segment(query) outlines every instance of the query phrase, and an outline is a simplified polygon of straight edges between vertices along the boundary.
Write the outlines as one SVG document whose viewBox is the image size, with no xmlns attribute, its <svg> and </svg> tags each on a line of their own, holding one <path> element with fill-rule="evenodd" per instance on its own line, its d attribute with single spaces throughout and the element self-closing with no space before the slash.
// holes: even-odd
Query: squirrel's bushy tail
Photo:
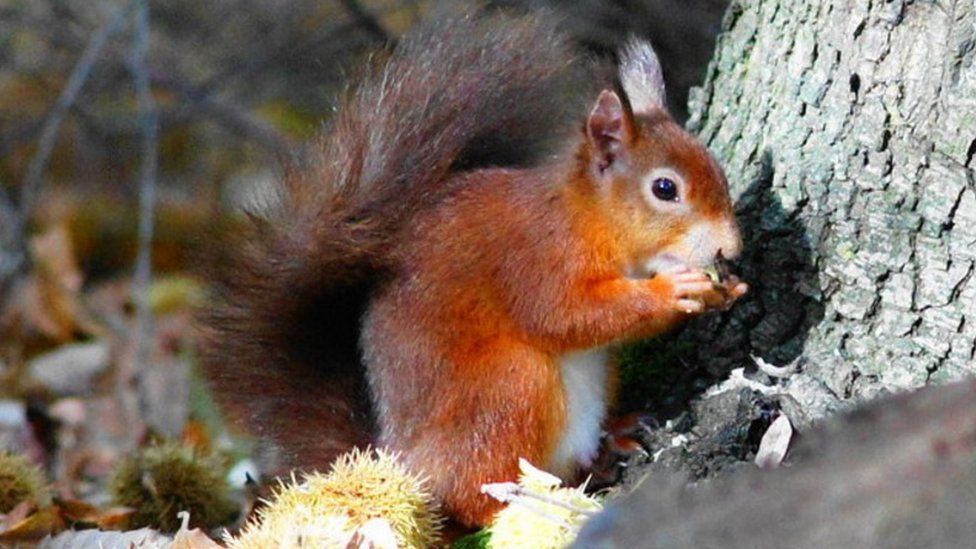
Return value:
<svg viewBox="0 0 976 549">
<path fill-rule="evenodd" d="M 358 352 L 359 317 L 371 288 L 389 271 L 398 233 L 410 216 L 437 203 L 448 190 L 444 182 L 454 171 L 487 165 L 510 165 L 528 163 L 565 135 L 585 102 L 585 77 L 568 44 L 551 23 L 539 17 L 463 14 L 435 20 L 405 37 L 393 51 L 370 59 L 370 70 L 347 91 L 307 166 L 287 170 L 274 205 L 251 215 L 247 230 L 220 246 L 221 260 L 213 278 L 213 299 L 203 317 L 205 369 L 219 398 L 235 421 L 272 445 L 273 453 L 263 456 L 273 469 L 296 466 L 323 468 L 339 453 L 370 440 L 369 402 Z"/>
</svg>

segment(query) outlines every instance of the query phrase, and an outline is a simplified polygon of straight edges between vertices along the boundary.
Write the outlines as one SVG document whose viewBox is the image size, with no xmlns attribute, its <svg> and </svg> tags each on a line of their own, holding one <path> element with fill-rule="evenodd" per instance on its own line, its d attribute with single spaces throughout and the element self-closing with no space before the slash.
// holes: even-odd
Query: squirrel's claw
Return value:
<svg viewBox="0 0 976 549">
<path fill-rule="evenodd" d="M 679 311 L 690 314 L 701 313 L 705 311 L 705 305 L 702 301 L 691 299 L 679 299 L 676 303 L 676 307 Z"/>
<path fill-rule="evenodd" d="M 737 300 L 744 295 L 749 292 L 749 287 L 747 283 L 739 282 L 733 286 L 730 292 L 730 294 L 733 300 Z"/>
</svg>

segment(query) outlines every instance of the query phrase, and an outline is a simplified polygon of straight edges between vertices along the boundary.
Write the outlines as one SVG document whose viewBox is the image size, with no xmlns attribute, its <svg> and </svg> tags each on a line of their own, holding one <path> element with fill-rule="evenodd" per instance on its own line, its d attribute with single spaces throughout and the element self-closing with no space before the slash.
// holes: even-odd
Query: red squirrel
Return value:
<svg viewBox="0 0 976 549">
<path fill-rule="evenodd" d="M 618 379 L 608 346 L 662 333 L 692 315 L 728 305 L 747 291 L 735 278 L 716 283 L 703 270 L 718 258 L 735 258 L 742 244 L 723 172 L 707 150 L 667 114 L 661 68 L 650 45 L 633 39 L 621 54 L 616 84 L 592 94 L 571 75 L 582 66 L 563 35 L 541 17 L 466 14 L 424 27 L 402 39 L 392 52 L 379 56 L 343 98 L 309 165 L 287 168 L 275 200 L 253 215 L 248 229 L 220 252 L 228 257 L 214 279 L 214 302 L 205 319 L 204 365 L 218 397 L 233 419 L 263 440 L 263 459 L 274 472 L 290 467 L 325 468 L 335 456 L 357 445 L 373 444 L 395 451 L 410 469 L 428 476 L 430 488 L 451 517 L 466 525 L 484 525 L 501 506 L 480 492 L 482 484 L 516 479 L 519 457 L 570 480 L 594 459 Z M 561 141 L 552 153 L 528 161 L 523 150 L 542 150 L 545 141 Z M 562 131 L 568 104 L 582 130 Z M 572 96 L 589 95 L 582 110 Z"/>
</svg>

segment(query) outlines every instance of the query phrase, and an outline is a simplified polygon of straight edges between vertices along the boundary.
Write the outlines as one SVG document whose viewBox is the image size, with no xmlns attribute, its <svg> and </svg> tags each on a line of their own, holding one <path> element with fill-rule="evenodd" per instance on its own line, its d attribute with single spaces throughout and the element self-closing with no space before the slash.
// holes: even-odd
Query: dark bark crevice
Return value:
<svg viewBox="0 0 976 549">
<path fill-rule="evenodd" d="M 835 394 L 857 399 L 970 374 L 976 322 L 965 320 L 976 311 L 976 283 L 971 275 L 976 257 L 976 205 L 971 164 L 976 153 L 976 57 L 973 46 L 976 9 L 970 2 L 916 3 L 904 1 L 875 2 L 739 0 L 730 11 L 705 86 L 693 95 L 691 124 L 726 166 L 751 250 L 743 257 L 743 275 L 751 277 L 756 295 L 728 314 L 731 319 L 761 317 L 757 322 L 698 322 L 679 337 L 702 342 L 698 357 L 712 371 L 748 366 L 747 354 L 757 354 L 778 363 L 800 357 L 804 373 L 827 385 Z M 717 341 L 742 342 L 746 347 L 732 354 L 715 352 Z M 715 326 L 745 330 L 745 335 L 715 334 Z"/>
</svg>

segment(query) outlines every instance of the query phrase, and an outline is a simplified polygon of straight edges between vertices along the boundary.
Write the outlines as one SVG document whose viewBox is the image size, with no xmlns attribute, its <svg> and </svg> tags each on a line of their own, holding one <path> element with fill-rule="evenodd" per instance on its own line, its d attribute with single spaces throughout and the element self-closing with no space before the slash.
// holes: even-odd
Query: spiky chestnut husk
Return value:
<svg viewBox="0 0 976 549">
<path fill-rule="evenodd" d="M 41 494 L 45 484 L 44 476 L 40 469 L 23 456 L 7 452 L 0 451 L 0 514 L 7 513 L 20 503 L 31 498 L 37 499 Z"/>
<path fill-rule="evenodd" d="M 174 532 L 180 528 L 181 521 L 177 514 L 181 511 L 189 511 L 190 527 L 212 528 L 232 522 L 240 508 L 229 497 L 230 488 L 227 479 L 227 464 L 220 458 L 177 443 L 166 442 L 145 448 L 137 455 L 126 458 L 119 465 L 110 483 L 109 489 L 115 504 L 135 508 L 135 512 L 131 519 L 131 527 L 151 527 L 167 532 Z"/>
<path fill-rule="evenodd" d="M 356 529 L 371 519 L 379 518 L 387 521 L 391 526 L 399 547 L 422 548 L 433 546 L 439 541 L 443 519 L 433 498 L 426 489 L 423 479 L 410 473 L 397 461 L 396 456 L 380 450 L 354 450 L 336 460 L 328 474 L 314 473 L 306 474 L 299 482 L 293 477 L 290 483 L 282 483 L 267 506 L 257 511 L 257 517 L 246 525 L 238 537 L 226 540 L 229 547 L 240 549 L 271 547 L 309 548 L 316 547 L 342 547 Z"/>
<path fill-rule="evenodd" d="M 585 512 L 596 512 L 603 508 L 600 499 L 586 494 L 583 486 L 576 488 L 562 488 L 560 479 L 536 468 L 524 460 L 520 460 L 521 473 L 518 484 L 526 490 L 576 509 L 577 511 L 533 499 L 530 507 L 513 502 L 498 513 L 489 528 L 488 548 L 503 549 L 529 547 L 544 549 L 554 549 L 566 547 L 574 541 L 582 525 L 588 518 Z"/>
</svg>

